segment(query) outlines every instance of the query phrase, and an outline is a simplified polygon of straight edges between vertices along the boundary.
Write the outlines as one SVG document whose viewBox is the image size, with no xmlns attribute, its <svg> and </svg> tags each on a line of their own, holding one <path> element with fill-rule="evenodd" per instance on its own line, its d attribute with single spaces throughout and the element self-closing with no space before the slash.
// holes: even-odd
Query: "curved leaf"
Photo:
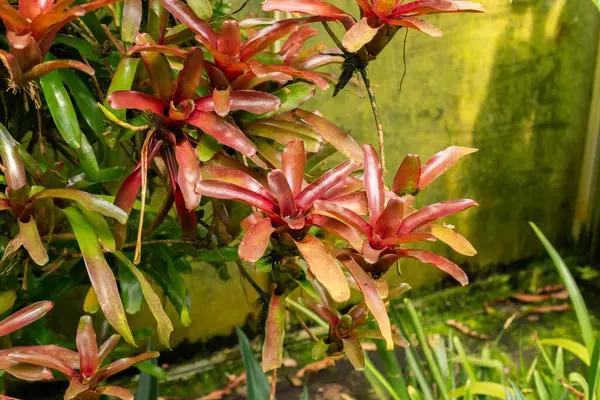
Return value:
<svg viewBox="0 0 600 400">
<path fill-rule="evenodd" d="M 430 184 L 434 180 L 443 174 L 455 164 L 461 157 L 478 151 L 477 149 L 458 146 L 451 146 L 433 156 L 421 166 L 421 174 L 418 186 L 419 190 L 422 190 Z"/>
<path fill-rule="evenodd" d="M 98 357 L 98 349 L 96 339 L 96 335 L 93 326 L 91 316 L 85 315 L 80 318 L 76 338 L 77 349 L 80 357 L 80 373 L 84 379 L 89 379 L 94 375 L 99 364 Z"/>
<path fill-rule="evenodd" d="M 18 148 L 18 144 L 11 135 L 2 123 L 0 123 L 0 154 L 4 168 L 3 172 L 7 182 L 7 186 L 12 190 L 18 190 L 27 184 L 26 175 L 24 165 L 19 155 Z"/>
<path fill-rule="evenodd" d="M 49 260 L 48 254 L 41 240 L 35 219 L 30 215 L 25 223 L 20 219 L 18 219 L 19 233 L 23 246 L 27 251 L 35 263 L 41 266 L 45 265 Z"/>
<path fill-rule="evenodd" d="M 459 266 L 443 257 L 437 254 L 425 250 L 415 249 L 400 249 L 395 252 L 403 257 L 407 257 L 417 259 L 421 262 L 431 264 L 443 271 L 447 273 L 459 282 L 462 286 L 466 286 L 468 283 L 468 278 L 464 271 Z"/>
<path fill-rule="evenodd" d="M 69 207 L 63 210 L 75 234 L 78 243 L 80 247 L 90 280 L 97 295 L 100 306 L 108 321 L 118 333 L 122 335 L 128 343 L 135 344 L 133 337 L 129 328 L 117 286 L 115 278 L 105 259 L 97 236 L 94 232 L 92 227 L 78 209 L 73 207 Z"/>
</svg>

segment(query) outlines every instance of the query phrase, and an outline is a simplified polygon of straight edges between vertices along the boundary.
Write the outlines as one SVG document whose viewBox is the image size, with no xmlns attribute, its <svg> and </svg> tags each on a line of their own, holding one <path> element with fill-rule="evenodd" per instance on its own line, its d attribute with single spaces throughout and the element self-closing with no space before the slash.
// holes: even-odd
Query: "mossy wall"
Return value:
<svg viewBox="0 0 600 400">
<path fill-rule="evenodd" d="M 470 259 L 446 252 L 453 260 L 468 264 L 468 270 L 512 262 L 540 252 L 541 248 L 526 222 L 535 221 L 556 244 L 564 243 L 570 235 L 593 82 L 600 14 L 591 0 L 479 0 L 488 10 L 487 14 L 445 14 L 431 16 L 427 19 L 445 33 L 438 40 L 411 29 L 406 42 L 406 75 L 401 92 L 400 83 L 404 68 L 403 57 L 404 31 L 399 32 L 392 43 L 368 68 L 381 111 L 385 133 L 388 175 L 388 184 L 406 153 L 419 153 L 423 159 L 452 144 L 480 148 L 479 152 L 469 156 L 444 177 L 437 181 L 418 197 L 421 205 L 450 198 L 467 197 L 479 201 L 480 209 L 467 211 L 448 221 L 473 242 L 480 254 Z M 369 101 L 344 92 L 332 101 L 329 93 L 323 93 L 311 105 L 319 108 L 325 116 L 352 133 L 359 141 L 375 144 L 377 140 Z M 431 276 L 421 267 L 418 276 L 408 276 L 408 280 L 416 283 Z M 357 10 L 353 0 L 333 1 L 344 9 Z"/>
</svg>

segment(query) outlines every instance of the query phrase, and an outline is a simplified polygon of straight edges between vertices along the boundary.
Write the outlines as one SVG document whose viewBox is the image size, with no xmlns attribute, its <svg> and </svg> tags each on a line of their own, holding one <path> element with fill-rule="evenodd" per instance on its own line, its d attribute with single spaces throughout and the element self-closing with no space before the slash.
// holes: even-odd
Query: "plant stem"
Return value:
<svg viewBox="0 0 600 400">
<path fill-rule="evenodd" d="M 291 306 L 287 305 L 286 307 L 290 312 L 298 321 L 302 327 L 307 333 L 313 341 L 318 342 L 318 338 L 316 336 L 310 329 L 306 324 L 304 321 L 298 314 Z"/>
<path fill-rule="evenodd" d="M 270 389 L 269 400 L 275 400 L 276 389 L 277 379 L 277 373 L 278 369 L 276 368 L 274 369 L 273 369 L 271 386 Z"/>
<path fill-rule="evenodd" d="M 384 141 L 384 137 L 383 126 L 381 121 L 381 117 L 377 103 L 375 95 L 372 88 L 365 68 L 360 68 L 359 71 L 368 93 L 369 98 L 374 117 L 375 122 L 377 131 L 381 164 L 384 172 L 386 169 L 385 162 Z"/>
<path fill-rule="evenodd" d="M 328 34 L 332 39 L 336 45 L 343 53 L 347 55 L 348 53 L 343 46 L 340 40 L 339 39 L 330 27 L 326 21 L 323 21 L 322 24 Z"/>
<path fill-rule="evenodd" d="M 262 289 L 254 280 L 249 274 L 244 267 L 241 261 L 236 261 L 236 263 L 241 274 L 249 283 L 252 287 L 258 294 L 263 304 L 265 304 L 265 305 L 269 303 L 269 297 Z"/>
</svg>

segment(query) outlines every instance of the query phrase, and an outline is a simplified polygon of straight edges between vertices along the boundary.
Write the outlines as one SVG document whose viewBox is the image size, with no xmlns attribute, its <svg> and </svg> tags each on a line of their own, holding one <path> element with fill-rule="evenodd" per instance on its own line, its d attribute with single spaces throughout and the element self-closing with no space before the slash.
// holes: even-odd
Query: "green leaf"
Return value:
<svg viewBox="0 0 600 400">
<path fill-rule="evenodd" d="M 404 400 L 396 392 L 392 386 L 389 382 L 376 368 L 370 360 L 368 356 L 365 353 L 365 367 L 364 372 L 367 379 L 371 385 L 378 397 L 382 399 L 386 399 L 389 397 L 395 400 Z"/>
<path fill-rule="evenodd" d="M 304 82 L 295 82 L 271 93 L 279 98 L 281 102 L 280 110 L 262 114 L 254 114 L 247 112 L 240 112 L 240 121 L 245 125 L 258 119 L 268 118 L 274 115 L 293 110 L 299 107 L 313 97 L 315 93 L 315 86 Z"/>
<path fill-rule="evenodd" d="M 79 208 L 96 233 L 104 250 L 111 252 L 115 251 L 116 247 L 116 243 L 111 230 L 108 224 L 104 218 L 99 212 L 88 210 L 80 205 Z"/>
<path fill-rule="evenodd" d="M 600 11 L 600 0 L 592 0 L 593 2 Z"/>
<path fill-rule="evenodd" d="M 209 0 L 188 0 L 187 2 L 189 6 L 196 15 L 201 19 L 206 20 L 212 17 L 213 13 L 212 6 Z"/>
<path fill-rule="evenodd" d="M 68 207 L 63 210 L 73 230 L 82 253 L 91 283 L 94 288 L 101 308 L 106 318 L 113 328 L 128 342 L 135 345 L 133 337 L 128 324 L 119 293 L 116 281 L 112 271 L 107 263 L 100 245 L 98 237 L 92 227 L 78 208 L 74 207 Z"/>
<path fill-rule="evenodd" d="M 80 112 L 80 114 L 90 128 L 96 135 L 99 140 L 104 142 L 104 138 L 103 134 L 106 130 L 106 125 L 104 121 L 104 115 L 98 106 L 96 99 L 88 87 L 73 69 L 62 69 L 59 72 L 64 82 L 67 86 Z"/>
<path fill-rule="evenodd" d="M 550 395 L 546 386 L 539 372 L 536 370 L 534 373 L 534 381 L 536 389 L 537 396 L 538 396 L 540 400 L 550 400 Z"/>
<path fill-rule="evenodd" d="M 114 73 L 113 77 L 105 97 L 104 106 L 107 109 L 119 119 L 124 121 L 126 118 L 126 109 L 114 110 L 108 103 L 108 96 L 115 91 L 122 90 L 130 90 L 132 86 L 136 73 L 139 61 L 139 58 L 131 58 L 123 57 Z"/>
<path fill-rule="evenodd" d="M 592 355 L 588 377 L 588 382 L 589 392 L 592 397 L 598 390 L 598 375 L 600 368 L 600 335 L 596 341 L 593 350 Z"/>
<path fill-rule="evenodd" d="M 167 372 L 156 363 L 156 359 L 152 359 L 150 360 L 146 360 L 136 364 L 133 366 L 143 373 L 148 374 L 162 381 L 167 380 L 168 376 Z"/>
<path fill-rule="evenodd" d="M 509 381 L 512 387 L 512 392 L 507 388 L 505 391 L 506 400 L 526 400 L 525 396 L 524 395 L 517 387 L 513 382 Z"/>
<path fill-rule="evenodd" d="M 448 393 L 451 397 L 463 397 L 467 394 L 467 390 L 472 395 L 483 395 L 493 397 L 499 399 L 505 399 L 506 393 L 507 391 L 511 392 L 513 390 L 507 386 L 493 382 L 485 381 L 483 382 L 473 382 L 468 386 L 463 386 L 452 391 Z"/>
<path fill-rule="evenodd" d="M 302 395 L 301 396 L 300 400 L 309 400 L 309 394 L 308 387 L 306 386 L 304 386 Z"/>
<path fill-rule="evenodd" d="M 569 374 L 568 378 L 571 382 L 580 386 L 581 387 L 584 394 L 584 398 L 587 399 L 589 398 L 589 390 L 588 383 L 585 378 L 584 376 L 579 373 L 575 372 L 573 372 Z"/>
<path fill-rule="evenodd" d="M 54 38 L 53 44 L 60 44 L 68 46 L 73 48 L 77 50 L 84 57 L 89 61 L 99 63 L 103 63 L 103 60 L 98 57 L 95 52 L 91 44 L 90 44 L 84 40 L 74 36 L 63 34 L 59 34 Z"/>
<path fill-rule="evenodd" d="M 259 364 L 255 359 L 247 337 L 241 329 L 236 328 L 236 330 L 240 344 L 240 349 L 247 378 L 247 400 L 264 400 L 269 398 L 270 391 L 270 387 L 266 377 Z"/>
<path fill-rule="evenodd" d="M 206 162 L 210 160 L 214 155 L 222 149 L 222 145 L 212 136 L 207 134 L 200 135 L 200 139 L 196 148 L 196 154 L 200 162 Z"/>
<path fill-rule="evenodd" d="M 573 305 L 580 327 L 584 343 L 590 354 L 594 350 L 594 335 L 587 307 L 577 284 L 565 263 L 559 254 L 550 242 L 537 226 L 533 222 L 529 222 L 532 228 L 547 251 L 551 258 L 560 276 L 568 291 L 570 299 Z"/>
<path fill-rule="evenodd" d="M 134 400 L 158 400 L 159 392 L 158 379 L 156 375 L 150 372 L 156 372 L 156 368 L 159 368 L 157 359 L 150 359 L 134 365 L 136 367 L 141 371 L 140 380 L 136 391 Z M 140 365 L 145 363 L 153 364 L 152 371 L 142 369 L 146 367 L 139 368 Z M 147 351 L 152 351 L 151 342 L 148 342 Z"/>
<path fill-rule="evenodd" d="M 124 266 L 128 268 L 129 272 L 133 275 L 139 284 L 142 293 L 152 314 L 157 322 L 159 338 L 162 344 L 168 348 L 170 348 L 170 335 L 173 330 L 172 324 L 163 307 L 159 297 L 141 272 L 122 252 L 118 251 L 114 254 Z"/>
<path fill-rule="evenodd" d="M 540 342 L 543 345 L 555 346 L 560 347 L 567 351 L 568 351 L 577 357 L 588 366 L 590 365 L 590 357 L 589 353 L 584 345 L 580 343 L 570 339 L 562 338 L 554 338 L 552 339 L 541 339 Z"/>
<path fill-rule="evenodd" d="M 81 139 L 81 146 L 75 150 L 77 157 L 82 169 L 85 173 L 88 178 L 93 181 L 98 181 L 100 176 L 100 171 L 97 159 L 93 148 L 90 144 L 85 135 L 82 134 Z"/>
<path fill-rule="evenodd" d="M 410 318 L 411 322 L 421 345 L 430 370 L 438 387 L 441 398 L 448 400 L 448 393 L 444 379 L 431 351 L 422 326 L 419 319 L 415 308 L 410 299 L 404 299 Z M 456 344 L 458 338 L 455 338 L 455 346 Z M 459 355 L 464 355 L 459 353 Z"/>
<path fill-rule="evenodd" d="M 122 298 L 126 313 L 133 315 L 138 313 L 140 311 L 143 299 L 142 289 L 136 278 L 127 266 L 122 265 L 125 263 L 120 263 L 118 271 L 119 277 L 119 285 Z"/>
<path fill-rule="evenodd" d="M 43 76 L 39 79 L 45 100 L 57 128 L 62 137 L 69 146 L 74 149 L 78 149 L 81 147 L 82 133 L 79 127 L 76 113 L 70 98 L 68 95 L 63 83 L 59 72 L 55 70 Z"/>
</svg>

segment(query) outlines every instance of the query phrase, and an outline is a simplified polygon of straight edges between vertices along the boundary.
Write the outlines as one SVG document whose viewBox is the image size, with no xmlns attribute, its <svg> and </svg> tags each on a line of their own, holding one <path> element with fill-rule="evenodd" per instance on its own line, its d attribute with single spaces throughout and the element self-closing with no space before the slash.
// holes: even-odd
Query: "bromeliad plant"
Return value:
<svg viewBox="0 0 600 400">
<path fill-rule="evenodd" d="M 6 31 L 0 44 L 9 89 L 29 89 L 38 107 L 32 110 L 21 101 L 8 101 L 16 109 L 4 112 L 0 127 L 0 152 L 5 190 L 0 202 L 5 218 L 1 224 L 6 241 L 0 267 L 0 288 L 26 302 L 41 299 L 53 300 L 77 285 L 90 285 L 83 309 L 90 314 L 101 309 L 108 326 L 118 332 L 98 348 L 89 316 L 82 317 L 77 336 L 78 353 L 56 346 L 18 346 L 3 351 L 1 367 L 16 376 L 28 379 L 49 379 L 53 368 L 71 380 L 66 399 L 97 399 L 103 394 L 132 398 L 124 389 L 101 385 L 102 381 L 137 361 L 158 356 L 154 353 L 101 365 L 119 337 L 135 344 L 126 313 L 137 314 L 143 297 L 157 322 L 156 332 L 162 347 L 169 348 L 173 326 L 155 289 L 158 285 L 186 327 L 192 323 L 190 299 L 183 276 L 191 271 L 190 260 L 210 261 L 223 279 L 228 278 L 227 262 L 236 262 L 244 275 L 248 264 L 270 275 L 271 283 L 267 294 L 252 281 L 266 308 L 263 367 L 266 371 L 281 366 L 286 308 L 299 287 L 310 296 L 301 301 L 329 324 L 328 334 L 319 341 L 314 354 L 327 356 L 346 353 L 357 368 L 362 368 L 361 338 L 382 338 L 388 348 L 407 343 L 392 331 L 385 304 L 403 290 L 405 286 L 389 287 L 384 274 L 402 258 L 413 258 L 435 265 L 466 285 L 467 276 L 456 264 L 428 250 L 405 248 L 407 244 L 440 240 L 466 256 L 476 254 L 471 244 L 451 227 L 436 221 L 477 204 L 469 199 L 450 200 L 416 209 L 413 203 L 418 193 L 473 149 L 452 146 L 421 165 L 418 155 L 407 155 L 388 190 L 384 185 L 383 146 L 378 157 L 372 146 L 361 146 L 347 133 L 305 105 L 317 92 L 334 86 L 363 96 L 361 87 L 351 74 L 358 68 L 373 106 L 376 102 L 364 70 L 402 26 L 438 33 L 418 17 L 432 12 L 484 11 L 478 4 L 460 1 L 359 1 L 362 17 L 358 22 L 349 14 L 323 1 L 265 1 L 262 9 L 296 12 L 310 15 L 277 21 L 269 18 L 234 19 L 225 1 L 213 6 L 206 0 L 95 1 L 74 5 L 72 0 L 53 2 L 21 0 L 17 10 L 6 2 L 0 4 L 0 14 Z M 306 44 L 318 33 L 315 23 L 322 23 L 339 48 Z M 326 23 L 340 20 L 347 32 L 341 45 Z M 348 301 L 353 290 L 363 297 L 347 314 L 337 306 Z M 329 169 L 328 157 L 337 152 L 348 159 Z M 341 66 L 339 75 L 321 67 Z M 44 341 L 55 336 L 43 328 Z M 383 132 L 376 113 L 381 147 Z M 37 81 L 44 96 L 37 96 Z M 18 371 L 38 371 L 33 376 Z"/>
</svg>

